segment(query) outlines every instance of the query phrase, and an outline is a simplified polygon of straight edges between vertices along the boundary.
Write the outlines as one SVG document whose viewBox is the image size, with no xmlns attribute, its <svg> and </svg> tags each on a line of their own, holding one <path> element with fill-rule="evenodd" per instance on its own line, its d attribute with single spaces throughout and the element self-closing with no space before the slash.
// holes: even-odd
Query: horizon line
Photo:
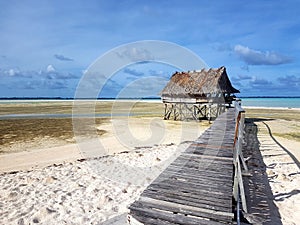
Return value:
<svg viewBox="0 0 300 225">
<path fill-rule="evenodd" d="M 103 99 L 161 99 L 161 97 L 131 97 L 125 98 L 108 97 L 90 98 L 83 98 L 65 97 L 0 97 L 0 100 L 40 100 L 38 99 L 44 100 L 42 99 L 57 100 L 61 99 L 64 100 L 69 100 L 88 99 L 98 99 L 96 100 Z M 300 98 L 300 96 L 240 96 L 236 98 Z"/>
</svg>

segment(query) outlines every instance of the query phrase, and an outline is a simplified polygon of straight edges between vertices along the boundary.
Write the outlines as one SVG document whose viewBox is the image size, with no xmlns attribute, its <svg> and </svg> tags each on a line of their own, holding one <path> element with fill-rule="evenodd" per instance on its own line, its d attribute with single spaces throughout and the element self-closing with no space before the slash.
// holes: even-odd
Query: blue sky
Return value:
<svg viewBox="0 0 300 225">
<path fill-rule="evenodd" d="M 224 65 L 234 86 L 241 91 L 241 96 L 300 96 L 300 1 L 294 0 L 283 0 L 223 1 L 219 0 L 205 1 L 101 1 L 12 1 L 0 0 L 0 97 L 74 97 L 77 85 L 84 72 L 98 57 L 116 47 L 127 43 L 144 40 L 158 40 L 172 42 L 189 49 L 201 57 L 209 67 L 216 68 Z M 177 68 L 157 63 L 146 63 L 129 66 L 121 70 L 110 79 L 101 93 L 100 97 L 115 97 L 125 87 L 129 85 L 128 81 L 138 80 L 151 76 L 163 77 L 166 81 Z M 156 96 L 165 81 L 158 83 L 147 83 L 148 95 Z M 137 92 L 133 84 L 131 95 Z"/>
</svg>

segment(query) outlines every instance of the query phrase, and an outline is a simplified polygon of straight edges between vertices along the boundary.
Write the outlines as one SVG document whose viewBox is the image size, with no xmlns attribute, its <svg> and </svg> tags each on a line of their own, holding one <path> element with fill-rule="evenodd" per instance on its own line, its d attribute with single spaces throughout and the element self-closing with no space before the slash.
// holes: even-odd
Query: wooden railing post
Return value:
<svg viewBox="0 0 300 225">
<path fill-rule="evenodd" d="M 235 128 L 234 147 L 234 161 L 233 159 L 235 171 L 233 189 L 233 195 L 234 199 L 238 202 L 239 197 L 239 193 L 240 195 L 244 212 L 248 212 L 247 207 L 245 194 L 243 181 L 242 176 L 243 174 L 241 168 L 241 163 L 245 172 L 248 173 L 248 168 L 244 159 L 242 151 L 244 134 L 244 130 L 245 112 L 242 108 L 240 102 L 236 101 L 235 104 L 235 108 L 236 124 Z"/>
<path fill-rule="evenodd" d="M 245 115 L 245 111 L 244 111 L 240 113 L 241 115 L 241 116 L 238 135 L 239 142 L 237 143 L 239 144 L 238 149 L 238 153 L 240 157 L 240 159 L 242 163 L 244 171 L 242 172 L 248 174 L 248 168 L 246 164 L 245 159 L 244 159 L 242 150 L 244 137 L 244 129 Z"/>
</svg>

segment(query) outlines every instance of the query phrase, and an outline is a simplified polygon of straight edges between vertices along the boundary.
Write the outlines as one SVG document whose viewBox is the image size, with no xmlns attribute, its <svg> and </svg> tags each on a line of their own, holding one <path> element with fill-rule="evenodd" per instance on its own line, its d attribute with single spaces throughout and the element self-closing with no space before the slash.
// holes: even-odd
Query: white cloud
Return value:
<svg viewBox="0 0 300 225">
<path fill-rule="evenodd" d="M 122 71 L 124 71 L 124 73 L 126 73 L 136 77 L 140 77 L 144 75 L 144 72 L 139 71 L 135 69 L 126 68 Z"/>
<path fill-rule="evenodd" d="M 64 61 L 75 61 L 71 58 L 66 57 L 63 55 L 55 54 L 54 57 L 59 60 Z"/>
<path fill-rule="evenodd" d="M 118 52 L 116 52 L 117 55 L 122 58 L 128 58 L 133 61 L 149 61 L 154 60 L 154 57 L 150 51 L 146 49 L 142 48 L 131 47 L 133 48 L 128 48 L 124 51 L 122 53 Z"/>
<path fill-rule="evenodd" d="M 14 76 L 16 73 L 17 72 L 13 69 L 9 69 L 7 72 L 9 76 Z"/>
<path fill-rule="evenodd" d="M 48 65 L 46 70 L 48 73 L 55 72 L 56 71 L 53 65 Z"/>
<path fill-rule="evenodd" d="M 28 78 L 32 77 L 32 73 L 29 71 L 21 71 L 17 68 L 9 68 L 11 69 L 1 70 L 0 68 L 0 76 L 10 77 L 12 78 L 16 78 L 16 79 L 21 77 Z"/>
<path fill-rule="evenodd" d="M 240 45 L 236 45 L 234 48 L 234 52 L 245 62 L 249 65 L 276 65 L 289 63 L 291 62 L 291 58 L 274 52 L 270 52 L 268 51 L 264 52 L 256 50 L 251 49 L 247 47 Z"/>
</svg>

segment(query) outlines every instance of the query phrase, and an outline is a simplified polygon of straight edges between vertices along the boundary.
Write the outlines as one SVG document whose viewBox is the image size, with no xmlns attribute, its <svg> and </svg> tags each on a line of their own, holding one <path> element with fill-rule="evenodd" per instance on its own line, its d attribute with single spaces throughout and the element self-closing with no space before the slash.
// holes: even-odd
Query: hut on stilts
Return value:
<svg viewBox="0 0 300 225">
<path fill-rule="evenodd" d="M 211 120 L 216 118 L 220 114 L 226 110 L 226 107 L 230 107 L 235 97 L 233 93 L 239 93 L 239 91 L 233 87 L 226 73 L 226 68 L 223 66 L 217 69 L 211 69 L 207 70 L 203 69 L 200 71 L 176 72 L 172 75 L 170 80 L 161 92 L 161 98 L 165 106 L 164 119 L 168 120 L 173 118 L 175 120 L 191 120 L 189 119 L 199 120 L 206 119 Z"/>
</svg>

